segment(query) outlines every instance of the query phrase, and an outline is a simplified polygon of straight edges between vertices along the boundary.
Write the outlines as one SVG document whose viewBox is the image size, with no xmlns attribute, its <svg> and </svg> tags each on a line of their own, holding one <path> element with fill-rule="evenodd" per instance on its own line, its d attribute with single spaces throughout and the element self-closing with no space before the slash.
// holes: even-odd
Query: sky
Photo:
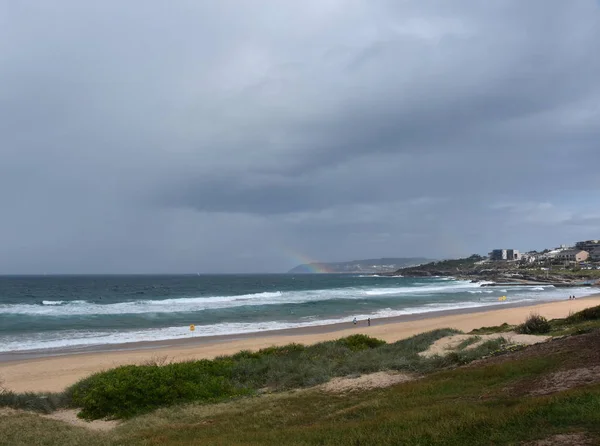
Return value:
<svg viewBox="0 0 600 446">
<path fill-rule="evenodd" d="M 178 273 L 283 272 L 304 261 L 341 261 L 365 258 L 418 256 L 443 258 L 486 253 L 495 248 L 540 249 L 600 237 L 600 2 L 593 0 L 412 1 L 356 0 L 256 0 L 103 2 L 0 0 L 0 274 L 77 273 Z"/>
</svg>

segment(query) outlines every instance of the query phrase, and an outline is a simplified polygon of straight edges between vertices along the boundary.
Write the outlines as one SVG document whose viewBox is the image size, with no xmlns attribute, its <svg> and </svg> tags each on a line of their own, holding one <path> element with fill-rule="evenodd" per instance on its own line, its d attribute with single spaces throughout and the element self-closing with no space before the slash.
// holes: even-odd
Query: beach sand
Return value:
<svg viewBox="0 0 600 446">
<path fill-rule="evenodd" d="M 530 313 L 537 313 L 549 319 L 566 317 L 571 313 L 593 306 L 600 305 L 600 294 L 589 297 L 534 305 L 505 308 L 478 309 L 461 313 L 420 315 L 419 319 L 403 320 L 396 318 L 372 320 L 372 325 L 368 327 L 365 320 L 356 325 L 339 323 L 335 326 L 311 327 L 283 332 L 266 332 L 250 335 L 216 338 L 197 338 L 190 342 L 169 341 L 128 346 L 128 350 L 117 350 L 114 346 L 109 350 L 67 354 L 56 356 L 0 361 L 0 381 L 5 388 L 15 391 L 62 391 L 68 386 L 93 373 L 127 364 L 142 364 L 152 360 L 183 361 L 232 354 L 244 349 L 253 350 L 275 345 L 284 345 L 292 342 L 308 344 L 335 339 L 357 333 L 362 333 L 391 342 L 434 329 L 450 327 L 467 332 L 476 328 L 499 325 L 503 323 L 516 324 L 523 322 Z"/>
</svg>

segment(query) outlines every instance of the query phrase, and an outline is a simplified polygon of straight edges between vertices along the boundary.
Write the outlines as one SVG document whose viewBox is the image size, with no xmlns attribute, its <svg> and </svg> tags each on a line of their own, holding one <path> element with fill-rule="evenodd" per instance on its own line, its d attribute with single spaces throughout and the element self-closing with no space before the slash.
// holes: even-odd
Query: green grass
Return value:
<svg viewBox="0 0 600 446">
<path fill-rule="evenodd" d="M 13 446 L 50 444 L 95 446 L 100 445 L 194 445 L 199 444 L 222 445 L 449 445 L 506 445 L 546 438 L 557 433 L 585 432 L 594 444 L 600 440 L 600 385 L 591 385 L 547 396 L 527 396 L 522 392 L 512 393 L 506 390 L 526 382 L 540 382 L 543 376 L 558 369 L 565 358 L 551 354 L 544 357 L 533 357 L 494 364 L 437 372 L 423 379 L 383 389 L 342 394 L 327 394 L 313 389 L 265 395 L 212 405 L 189 404 L 166 408 L 132 419 L 109 433 L 97 433 L 26 415 L 0 417 L 0 443 Z"/>
<path fill-rule="evenodd" d="M 425 379 L 381 390 L 340 395 L 323 394 L 313 390 L 274 397 L 269 396 L 223 405 L 216 410 L 194 406 L 178 409 L 175 414 L 168 409 L 132 421 L 131 427 L 143 441 L 159 438 L 165 444 L 204 444 L 239 445 L 245 444 L 266 445 L 394 445 L 398 444 L 419 445 L 510 444 L 547 437 L 555 433 L 583 430 L 593 437 L 600 438 L 600 385 L 546 397 L 526 397 L 511 395 L 504 390 L 507 386 L 534 379 L 556 369 L 558 361 L 552 357 L 531 359 L 469 369 L 461 369 L 437 373 Z"/>
<path fill-rule="evenodd" d="M 506 323 L 502 323 L 504 324 L 498 326 L 484 327 L 472 330 L 469 334 L 491 334 L 507 332 L 515 330 L 515 325 L 510 325 Z"/>
<path fill-rule="evenodd" d="M 223 356 L 215 359 L 160 365 L 124 366 L 91 375 L 66 390 L 66 399 L 70 405 L 82 408 L 80 416 L 87 419 L 110 418 L 127 418 L 154 410 L 161 407 L 195 401 L 205 403 L 213 403 L 243 396 L 250 396 L 262 391 L 278 391 L 308 387 L 327 382 L 333 377 L 361 374 L 385 370 L 400 370 L 418 373 L 427 373 L 449 365 L 465 363 L 478 354 L 489 353 L 485 348 L 445 359 L 441 358 L 426 359 L 418 355 L 438 339 L 456 333 L 456 330 L 442 329 L 422 334 L 390 344 L 364 335 L 356 335 L 341 339 L 308 346 L 292 344 L 281 347 L 271 347 L 254 352 L 243 351 L 231 356 Z"/>
<path fill-rule="evenodd" d="M 82 427 L 75 427 L 59 421 L 47 419 L 30 413 L 4 414 L 0 410 L 0 446 L 82 446 L 114 446 L 127 443 L 118 443 L 113 433 L 96 432 Z"/>
<path fill-rule="evenodd" d="M 0 407 L 9 407 L 15 409 L 19 409 L 42 413 L 50 413 L 54 411 L 58 408 L 63 407 L 67 404 L 67 400 L 64 394 L 48 393 L 35 393 L 31 392 L 23 393 L 19 393 L 11 391 L 3 387 L 0 382 Z"/>
<path fill-rule="evenodd" d="M 566 322 L 571 323 L 577 323 L 585 321 L 596 321 L 600 320 L 600 306 L 595 306 L 597 307 L 592 307 L 585 309 L 573 314 L 566 318 Z"/>
</svg>

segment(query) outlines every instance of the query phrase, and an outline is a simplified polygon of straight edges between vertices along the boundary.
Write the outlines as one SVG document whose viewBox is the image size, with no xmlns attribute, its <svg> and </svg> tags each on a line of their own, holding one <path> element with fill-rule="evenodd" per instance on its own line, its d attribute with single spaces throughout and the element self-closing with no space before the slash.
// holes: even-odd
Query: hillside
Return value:
<svg viewBox="0 0 600 446">
<path fill-rule="evenodd" d="M 430 262 L 432 259 L 420 258 L 381 258 L 377 259 L 372 259 L 356 260 L 344 262 L 315 262 L 307 264 L 301 264 L 288 271 L 288 273 L 298 274 L 299 273 L 373 273 L 392 272 L 400 268 L 408 267 Z"/>
</svg>

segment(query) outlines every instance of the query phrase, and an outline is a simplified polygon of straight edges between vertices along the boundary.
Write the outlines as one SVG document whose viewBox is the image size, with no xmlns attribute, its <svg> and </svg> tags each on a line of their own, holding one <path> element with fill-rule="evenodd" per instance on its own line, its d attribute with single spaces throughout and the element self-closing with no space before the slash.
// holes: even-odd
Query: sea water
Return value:
<svg viewBox="0 0 600 446">
<path fill-rule="evenodd" d="M 484 287 L 479 284 L 445 278 L 414 278 L 349 275 L 309 274 L 291 275 L 273 275 L 86 276 L 0 277 L 0 352 L 31 351 L 86 347 L 135 342 L 249 333 L 281 329 L 323 325 L 361 320 L 448 310 L 565 299 L 570 294 L 581 296 L 593 294 L 590 288 L 558 289 L 551 286 L 518 286 Z M 195 324 L 195 332 L 190 332 L 190 324 Z"/>
</svg>

